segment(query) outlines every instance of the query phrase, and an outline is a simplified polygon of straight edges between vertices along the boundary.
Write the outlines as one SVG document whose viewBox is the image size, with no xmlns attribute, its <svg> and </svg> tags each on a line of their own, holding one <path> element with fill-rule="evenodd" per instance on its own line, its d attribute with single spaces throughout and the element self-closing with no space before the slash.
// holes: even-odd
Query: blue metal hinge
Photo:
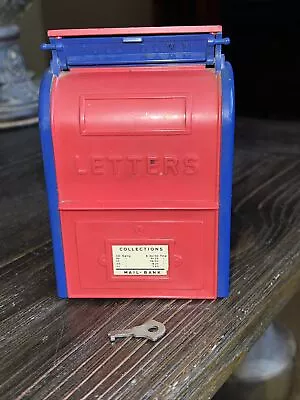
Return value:
<svg viewBox="0 0 300 400">
<path fill-rule="evenodd" d="M 208 45 L 216 47 L 215 48 L 215 68 L 217 72 L 221 72 L 222 65 L 224 62 L 224 56 L 222 53 L 222 45 L 229 45 L 230 43 L 230 38 L 222 38 L 222 33 L 217 33 L 219 34 L 216 34 L 215 38 L 211 39 L 208 40 Z"/>
<path fill-rule="evenodd" d="M 59 39 L 56 40 L 50 39 L 51 42 L 53 41 L 53 43 L 47 43 L 43 43 L 40 48 L 45 51 L 52 51 L 51 68 L 54 75 L 59 75 L 60 72 L 64 70 L 69 70 L 68 66 L 67 59 L 64 49 L 65 50 L 63 43 L 59 43 Z"/>
</svg>

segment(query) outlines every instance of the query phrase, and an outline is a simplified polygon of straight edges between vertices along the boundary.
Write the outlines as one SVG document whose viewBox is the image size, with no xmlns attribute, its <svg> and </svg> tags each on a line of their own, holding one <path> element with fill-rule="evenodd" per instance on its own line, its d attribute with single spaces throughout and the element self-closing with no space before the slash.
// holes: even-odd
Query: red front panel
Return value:
<svg viewBox="0 0 300 400">
<path fill-rule="evenodd" d="M 56 166 L 68 289 L 69 297 L 215 297 L 217 271 L 216 262 L 217 240 L 219 154 L 219 109 L 220 103 L 219 80 L 214 71 L 200 66 L 181 67 L 95 68 L 75 69 L 62 75 L 54 81 L 52 92 L 52 117 L 53 139 Z"/>
<path fill-rule="evenodd" d="M 215 211 L 118 211 L 61 211 L 65 256 L 67 263 L 67 272 L 68 292 L 70 297 L 171 297 L 194 298 L 213 298 L 216 294 L 216 280 L 215 237 L 217 222 L 217 216 Z M 160 249 L 160 245 L 168 246 L 168 266 L 167 271 L 161 271 L 157 268 L 143 268 L 143 265 L 128 270 L 129 274 L 119 275 L 114 270 L 112 251 L 114 245 L 121 245 L 132 253 L 146 247 L 148 253 L 156 254 Z"/>
</svg>

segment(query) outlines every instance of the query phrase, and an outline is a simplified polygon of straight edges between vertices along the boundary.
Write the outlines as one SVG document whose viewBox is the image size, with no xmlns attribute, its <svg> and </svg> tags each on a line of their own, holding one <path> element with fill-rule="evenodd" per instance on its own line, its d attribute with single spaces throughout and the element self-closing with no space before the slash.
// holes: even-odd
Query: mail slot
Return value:
<svg viewBox="0 0 300 400">
<path fill-rule="evenodd" d="M 101 135 L 112 134 L 116 135 L 120 134 L 137 135 L 155 132 L 163 134 L 174 133 L 184 133 L 186 130 L 186 119 L 188 119 L 186 104 L 186 98 L 182 97 L 152 96 L 147 98 L 143 97 L 110 98 L 110 97 L 99 98 L 95 96 L 83 97 L 81 101 L 81 111 L 80 115 L 81 123 L 81 133 L 87 135 Z"/>
<path fill-rule="evenodd" d="M 221 51 L 222 45 L 229 43 L 218 26 L 201 27 L 181 27 L 60 30 L 48 32 L 49 42 L 41 47 L 52 52 L 51 66 L 44 76 L 40 92 L 40 129 L 49 207 L 58 295 L 62 297 L 109 298 L 213 298 L 227 296 L 229 291 L 230 227 L 234 118 L 234 91 L 232 70 Z"/>
</svg>

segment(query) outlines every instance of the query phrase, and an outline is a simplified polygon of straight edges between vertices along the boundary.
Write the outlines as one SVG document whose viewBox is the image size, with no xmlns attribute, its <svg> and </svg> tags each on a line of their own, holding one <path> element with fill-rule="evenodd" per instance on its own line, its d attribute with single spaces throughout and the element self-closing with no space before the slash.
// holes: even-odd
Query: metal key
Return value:
<svg viewBox="0 0 300 400">
<path fill-rule="evenodd" d="M 147 320 L 144 324 L 133 327 L 133 328 L 121 330 L 117 330 L 107 333 L 112 343 L 118 338 L 125 338 L 129 337 L 144 338 L 148 339 L 152 341 L 156 341 L 164 335 L 166 330 L 164 324 L 154 320 Z"/>
</svg>

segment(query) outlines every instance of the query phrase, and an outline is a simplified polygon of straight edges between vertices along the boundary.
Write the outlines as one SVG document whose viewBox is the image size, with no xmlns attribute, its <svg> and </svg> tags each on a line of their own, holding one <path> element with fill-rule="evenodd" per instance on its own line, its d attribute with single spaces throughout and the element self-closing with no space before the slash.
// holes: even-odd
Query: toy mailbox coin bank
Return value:
<svg viewBox="0 0 300 400">
<path fill-rule="evenodd" d="M 42 80 L 40 96 L 40 128 L 49 206 L 58 293 L 60 297 L 111 298 L 213 298 L 227 296 L 229 283 L 230 223 L 234 119 L 233 70 L 222 54 L 221 47 L 230 41 L 222 36 L 220 26 L 200 27 L 157 27 L 151 28 L 60 30 L 48 32 L 50 44 L 45 44 L 41 47 L 52 52 L 51 67 Z"/>
</svg>

